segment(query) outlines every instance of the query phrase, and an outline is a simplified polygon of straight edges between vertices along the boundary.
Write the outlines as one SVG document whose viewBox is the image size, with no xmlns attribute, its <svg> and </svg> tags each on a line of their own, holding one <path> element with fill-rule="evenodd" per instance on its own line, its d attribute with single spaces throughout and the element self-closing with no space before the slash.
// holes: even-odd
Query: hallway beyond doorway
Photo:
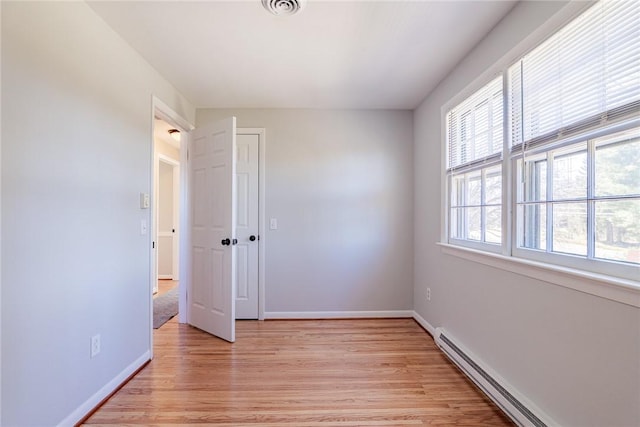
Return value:
<svg viewBox="0 0 640 427">
<path fill-rule="evenodd" d="M 161 279 L 159 280 L 158 281 L 158 291 L 155 295 L 154 293 L 154 298 L 166 293 L 179 285 L 179 281 L 175 280 L 165 279 Z"/>
</svg>

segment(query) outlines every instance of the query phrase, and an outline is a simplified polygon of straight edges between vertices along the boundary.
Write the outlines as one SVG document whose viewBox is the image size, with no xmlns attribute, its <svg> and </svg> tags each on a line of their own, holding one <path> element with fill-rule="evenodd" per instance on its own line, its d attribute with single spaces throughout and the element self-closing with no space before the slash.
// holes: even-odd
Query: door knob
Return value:
<svg viewBox="0 0 640 427">
<path fill-rule="evenodd" d="M 250 241 L 254 241 L 256 240 L 256 236 L 255 235 L 251 235 L 249 238 Z"/>
<path fill-rule="evenodd" d="M 227 239 L 223 239 L 221 242 L 222 245 L 226 245 L 227 246 L 231 244 L 231 242 L 229 238 L 225 238 Z"/>
</svg>

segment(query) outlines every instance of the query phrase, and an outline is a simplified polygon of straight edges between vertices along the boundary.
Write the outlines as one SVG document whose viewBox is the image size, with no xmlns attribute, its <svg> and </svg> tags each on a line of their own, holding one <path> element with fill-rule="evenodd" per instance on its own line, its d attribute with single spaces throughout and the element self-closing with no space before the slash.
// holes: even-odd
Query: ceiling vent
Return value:
<svg viewBox="0 0 640 427">
<path fill-rule="evenodd" d="M 262 3 L 265 9 L 274 15 L 279 16 L 285 16 L 292 15 L 298 12 L 303 9 L 306 3 L 306 0 L 262 0 Z"/>
</svg>

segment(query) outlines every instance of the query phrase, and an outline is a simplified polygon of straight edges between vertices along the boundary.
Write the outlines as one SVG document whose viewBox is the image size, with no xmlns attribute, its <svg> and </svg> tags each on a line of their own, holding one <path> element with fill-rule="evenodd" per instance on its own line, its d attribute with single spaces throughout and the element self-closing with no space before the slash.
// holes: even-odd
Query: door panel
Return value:
<svg viewBox="0 0 640 427">
<path fill-rule="evenodd" d="M 205 271 L 206 267 L 204 251 L 204 248 L 196 246 L 192 246 L 192 281 L 195 283 L 204 283 L 206 280 L 206 276 Z M 206 294 L 209 288 L 205 286 L 192 286 L 192 291 L 190 294 L 190 303 L 192 304 L 192 308 L 195 307 L 200 310 L 205 310 L 205 302 L 207 298 Z"/>
<path fill-rule="evenodd" d="M 157 231 L 157 237 L 158 279 L 175 279 L 173 270 L 174 264 L 174 236 L 173 229 L 175 228 L 174 213 L 174 166 L 167 163 L 159 159 L 158 164 L 158 197 L 157 206 L 158 210 Z"/>
<path fill-rule="evenodd" d="M 223 243 L 227 238 L 231 243 L 235 237 L 236 204 L 235 171 L 236 140 L 235 117 L 193 130 L 189 163 L 191 180 L 191 210 L 192 214 L 191 245 L 192 273 L 189 294 L 189 324 L 231 342 L 235 341 L 235 301 L 236 279 L 235 263 L 236 245 Z"/>
<path fill-rule="evenodd" d="M 259 247 L 258 243 L 259 223 L 258 189 L 259 179 L 258 172 L 259 134 L 239 134 L 237 138 L 237 147 L 236 166 L 237 188 L 236 230 L 238 242 L 238 248 L 236 268 L 237 272 L 236 305 L 236 319 L 258 319 L 258 253 Z M 255 236 L 255 240 L 251 240 L 249 236 Z"/>
<path fill-rule="evenodd" d="M 248 271 L 248 245 L 240 244 L 239 243 L 236 256 L 237 270 L 237 281 L 236 304 L 238 300 L 244 300 L 248 299 L 249 295 L 247 271 Z M 236 315 L 239 315 L 238 311 L 236 311 Z"/>
</svg>

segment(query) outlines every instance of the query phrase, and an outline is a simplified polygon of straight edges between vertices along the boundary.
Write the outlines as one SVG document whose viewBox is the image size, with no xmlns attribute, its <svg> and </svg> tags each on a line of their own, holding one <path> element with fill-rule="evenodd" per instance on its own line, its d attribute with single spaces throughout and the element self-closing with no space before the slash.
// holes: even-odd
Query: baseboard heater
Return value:
<svg viewBox="0 0 640 427">
<path fill-rule="evenodd" d="M 493 401 L 518 425 L 529 427 L 546 427 L 553 424 L 529 402 L 519 395 L 501 379 L 495 374 L 488 372 L 489 368 L 483 368 L 475 359 L 472 354 L 464 349 L 460 344 L 456 344 L 454 339 L 442 328 L 436 328 L 435 342 L 442 351 Z"/>
</svg>

